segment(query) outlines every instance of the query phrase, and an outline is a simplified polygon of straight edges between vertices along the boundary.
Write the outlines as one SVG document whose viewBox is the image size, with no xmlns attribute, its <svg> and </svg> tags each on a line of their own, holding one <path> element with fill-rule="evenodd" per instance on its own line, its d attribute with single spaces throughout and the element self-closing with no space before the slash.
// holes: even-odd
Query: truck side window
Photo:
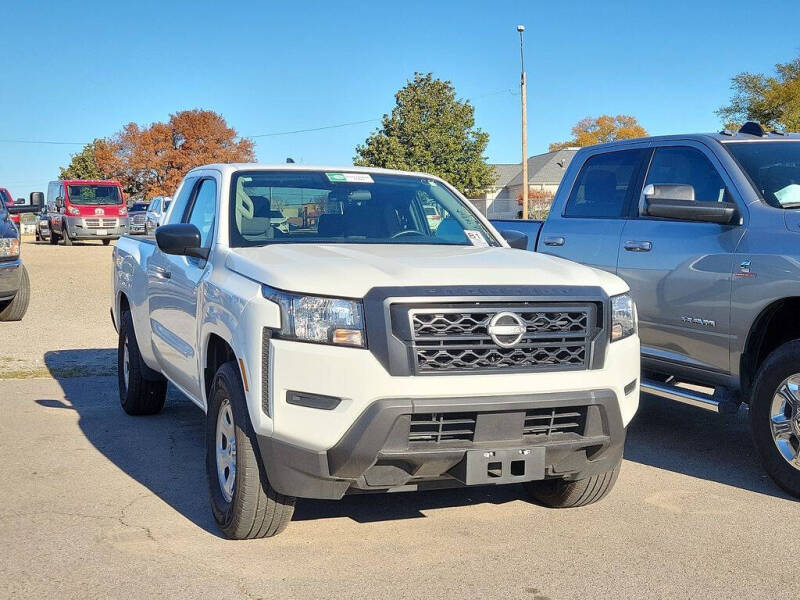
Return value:
<svg viewBox="0 0 800 600">
<path fill-rule="evenodd" d="M 625 216 L 629 191 L 635 180 L 642 159 L 646 150 L 640 149 L 632 149 L 595 155 L 587 160 L 576 179 L 565 209 L 564 217 L 619 218 Z"/>
<path fill-rule="evenodd" d="M 690 147 L 680 146 L 657 148 L 651 163 L 645 184 L 687 184 L 693 186 L 695 193 L 695 200 L 703 202 L 720 202 L 727 201 L 727 190 L 724 182 L 716 169 L 706 156 L 700 150 Z"/>
<path fill-rule="evenodd" d="M 200 230 L 201 236 L 201 247 L 206 248 L 210 248 L 211 240 L 215 223 L 216 209 L 216 182 L 212 179 L 204 179 L 201 182 L 188 218 L 188 222 L 194 225 Z"/>
<path fill-rule="evenodd" d="M 185 180 L 180 192 L 173 201 L 175 205 L 169 216 L 169 220 L 165 223 L 173 224 L 182 222 L 197 179 L 197 177 L 192 177 Z M 153 202 L 157 202 L 160 210 L 161 199 L 159 198 Z M 155 210 L 152 203 L 149 210 Z"/>
</svg>

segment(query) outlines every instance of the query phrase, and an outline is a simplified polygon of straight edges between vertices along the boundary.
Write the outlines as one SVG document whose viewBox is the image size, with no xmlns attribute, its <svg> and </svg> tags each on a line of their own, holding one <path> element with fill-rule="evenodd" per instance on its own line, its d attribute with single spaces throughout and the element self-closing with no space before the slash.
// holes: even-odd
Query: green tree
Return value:
<svg viewBox="0 0 800 600">
<path fill-rule="evenodd" d="M 481 192 L 494 183 L 496 175 L 484 156 L 489 138 L 489 134 L 475 127 L 474 108 L 468 101 L 459 101 L 452 83 L 435 78 L 430 74 L 415 73 L 414 78 L 395 94 L 396 104 L 390 115 L 385 114 L 382 119 L 382 125 L 368 137 L 363 145 L 356 146 L 355 165 L 421 171 L 434 174 L 448 181 L 468 197 Z"/>
<path fill-rule="evenodd" d="M 549 150 L 554 151 L 573 146 L 580 147 L 603 143 L 621 139 L 629 139 L 647 136 L 647 131 L 640 125 L 635 117 L 628 115 L 621 114 L 616 116 L 602 115 L 598 117 L 587 117 L 579 121 L 571 130 L 573 136 L 572 140 L 549 144 Z"/>
<path fill-rule="evenodd" d="M 743 72 L 733 77 L 731 83 L 732 97 L 729 105 L 720 108 L 716 114 L 730 127 L 748 120 L 757 121 L 769 128 L 783 129 L 789 132 L 800 132 L 800 56 L 790 62 L 776 64 L 774 75 Z"/>
<path fill-rule="evenodd" d="M 60 167 L 59 179 L 104 179 L 105 175 L 97 164 L 97 154 L 105 143 L 103 140 L 95 139 L 94 141 L 84 146 L 81 151 L 71 156 L 70 164 L 66 167 Z"/>
</svg>

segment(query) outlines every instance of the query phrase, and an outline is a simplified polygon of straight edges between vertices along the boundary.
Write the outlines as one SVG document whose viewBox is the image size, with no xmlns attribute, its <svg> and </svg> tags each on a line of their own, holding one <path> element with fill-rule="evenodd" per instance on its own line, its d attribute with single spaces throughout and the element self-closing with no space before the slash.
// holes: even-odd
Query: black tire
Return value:
<svg viewBox="0 0 800 600">
<path fill-rule="evenodd" d="M 548 507 L 555 508 L 572 508 L 584 506 L 594 503 L 602 499 L 610 492 L 617 480 L 621 465 L 621 461 L 610 471 L 575 481 L 568 481 L 561 479 L 548 479 L 530 482 L 524 484 L 529 494 L 538 502 Z"/>
<path fill-rule="evenodd" d="M 270 485 L 258 449 L 257 441 L 249 416 L 240 375 L 235 362 L 231 361 L 222 365 L 215 375 L 209 399 L 206 421 L 206 468 L 212 512 L 215 520 L 226 537 L 233 539 L 252 539 L 275 536 L 288 526 L 294 512 L 295 498 L 278 493 Z M 216 446 L 218 417 L 223 406 L 229 406 L 233 416 L 232 428 L 235 439 L 235 470 L 232 495 L 230 501 L 224 496 L 217 470 Z"/>
<path fill-rule="evenodd" d="M 125 311 L 122 315 L 119 334 L 118 353 L 118 381 L 121 406 L 127 414 L 135 416 L 157 414 L 164 406 L 167 388 L 167 382 L 164 377 L 148 368 L 141 357 L 134 331 L 132 317 L 130 311 Z M 125 352 L 126 342 L 128 351 L 128 380 L 126 385 L 124 372 Z"/>
<path fill-rule="evenodd" d="M 771 407 L 773 398 L 781 384 L 790 376 L 800 373 L 800 339 L 783 344 L 771 353 L 761 365 L 756 375 L 749 407 L 750 425 L 754 443 L 764 468 L 777 485 L 790 494 L 800 498 L 800 469 L 791 465 L 778 449 L 772 434 L 772 424 Z M 789 439 L 796 452 L 800 447 L 800 424 Z"/>
<path fill-rule="evenodd" d="M 21 265 L 21 271 L 20 286 L 14 298 L 10 301 L 0 302 L 0 322 L 15 321 L 20 321 L 26 313 L 29 304 L 30 296 L 30 284 L 28 274 L 24 265 Z"/>
<path fill-rule="evenodd" d="M 35 241 L 42 241 L 42 237 L 37 227 L 37 229 L 35 233 Z"/>
<path fill-rule="evenodd" d="M 104 246 L 108 246 L 110 244 L 111 240 L 109 239 L 104 239 L 103 238 L 102 243 Z"/>
<path fill-rule="evenodd" d="M 62 232 L 64 244 L 66 246 L 72 246 L 74 241 L 70 238 L 68 230 L 66 227 L 63 227 Z"/>
<path fill-rule="evenodd" d="M 51 232 L 49 237 L 49 241 L 51 245 L 57 245 L 59 240 L 59 239 L 56 233 L 51 228 Z"/>
</svg>

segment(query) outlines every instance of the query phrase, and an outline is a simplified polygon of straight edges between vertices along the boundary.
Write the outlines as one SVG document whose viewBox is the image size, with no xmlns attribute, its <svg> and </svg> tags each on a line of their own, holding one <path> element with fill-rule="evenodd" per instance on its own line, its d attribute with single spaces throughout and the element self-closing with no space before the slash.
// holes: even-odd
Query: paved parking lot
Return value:
<svg viewBox="0 0 800 600">
<path fill-rule="evenodd" d="M 791 598 L 800 594 L 796 533 L 800 528 L 799 504 L 778 490 L 760 469 L 747 433 L 745 411 L 725 422 L 715 415 L 655 399 L 646 400 L 630 429 L 622 473 L 613 494 L 599 504 L 577 510 L 553 511 L 528 502 L 520 486 L 371 496 L 351 496 L 339 502 L 301 500 L 288 531 L 274 539 L 232 543 L 220 537 L 209 511 L 203 465 L 203 414 L 173 390 L 162 415 L 133 419 L 120 411 L 114 377 L 85 375 L 81 368 L 113 373 L 114 332 L 107 317 L 109 248 L 25 246 L 24 253 L 33 282 L 42 281 L 46 272 L 57 272 L 80 286 L 55 286 L 46 303 L 35 299 L 24 323 L 0 326 L 0 355 L 41 361 L 35 373 L 80 376 L 23 378 L 27 373 L 0 363 L 0 474 L 4 501 L 0 507 L 0 539 L 4 549 L 0 567 L 0 597 L 37 598 L 298 598 L 516 598 L 536 600 L 571 598 Z M 67 304 L 77 297 L 98 321 L 87 324 L 81 312 L 60 312 L 69 332 L 51 353 L 47 339 L 33 336 L 53 305 Z M 55 258 L 73 252 L 56 270 Z"/>
</svg>

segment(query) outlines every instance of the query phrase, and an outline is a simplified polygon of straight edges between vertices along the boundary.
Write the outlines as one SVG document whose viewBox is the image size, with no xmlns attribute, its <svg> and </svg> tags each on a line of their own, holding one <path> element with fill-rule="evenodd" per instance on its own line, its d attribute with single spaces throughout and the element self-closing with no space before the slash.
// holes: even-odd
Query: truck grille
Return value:
<svg viewBox="0 0 800 600">
<path fill-rule="evenodd" d="M 510 305 L 481 305 L 413 308 L 409 312 L 416 371 L 420 373 L 436 373 L 465 371 L 552 370 L 585 369 L 589 363 L 590 342 L 596 323 L 596 308 L 593 304 L 577 305 L 538 305 L 534 303 L 521 303 Z M 490 321 L 500 313 L 512 313 L 525 328 L 518 340 L 489 335 Z"/>
<path fill-rule="evenodd" d="M 523 435 L 544 435 L 548 437 L 557 433 L 575 433 L 582 434 L 586 417 L 586 407 L 576 407 L 574 408 L 534 409 L 526 411 Z"/>
<path fill-rule="evenodd" d="M 476 421 L 476 413 L 422 413 L 412 415 L 409 436 L 409 442 L 440 443 L 444 441 L 473 441 Z"/>
<path fill-rule="evenodd" d="M 144 225 L 145 221 L 145 214 L 135 214 L 132 218 L 132 220 L 133 224 L 138 225 Z"/>
<path fill-rule="evenodd" d="M 89 228 L 99 229 L 100 228 L 109 229 L 113 229 L 117 227 L 117 219 L 113 218 L 85 218 L 84 221 L 86 227 Z"/>
</svg>

